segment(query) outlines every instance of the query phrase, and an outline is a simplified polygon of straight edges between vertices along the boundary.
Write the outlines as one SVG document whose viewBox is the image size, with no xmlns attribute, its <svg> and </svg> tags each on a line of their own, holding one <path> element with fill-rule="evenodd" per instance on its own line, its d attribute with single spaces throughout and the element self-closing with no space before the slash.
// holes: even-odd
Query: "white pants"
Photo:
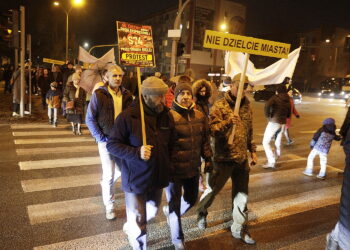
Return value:
<svg viewBox="0 0 350 250">
<path fill-rule="evenodd" d="M 53 122 L 56 123 L 57 121 L 57 110 L 59 109 L 55 108 L 48 108 L 48 116 L 49 120 L 53 119 Z"/>
<path fill-rule="evenodd" d="M 98 145 L 99 153 L 102 165 L 102 177 L 101 181 L 102 193 L 103 201 L 106 208 L 106 210 L 110 210 L 114 209 L 115 195 L 114 196 L 115 190 L 115 182 L 117 181 L 121 174 L 119 167 L 118 167 L 113 158 L 108 151 L 106 147 L 106 142 L 99 142 Z"/>
<path fill-rule="evenodd" d="M 280 157 L 281 153 L 281 143 L 282 135 L 284 132 L 285 128 L 285 124 L 281 124 L 272 122 L 269 122 L 266 127 L 263 139 L 263 145 L 268 162 L 268 164 L 275 164 L 276 162 L 276 158 Z M 275 140 L 275 154 L 273 151 L 270 145 L 271 140 L 279 129 L 281 129 L 281 130 L 278 134 L 276 139 Z"/>
<path fill-rule="evenodd" d="M 307 162 L 306 172 L 311 173 L 312 173 L 314 165 L 313 163 L 314 159 L 317 155 L 319 155 L 320 161 L 320 169 L 319 176 L 325 176 L 326 172 L 327 160 L 327 154 L 325 153 L 323 153 L 313 148 L 309 154 Z"/>
</svg>

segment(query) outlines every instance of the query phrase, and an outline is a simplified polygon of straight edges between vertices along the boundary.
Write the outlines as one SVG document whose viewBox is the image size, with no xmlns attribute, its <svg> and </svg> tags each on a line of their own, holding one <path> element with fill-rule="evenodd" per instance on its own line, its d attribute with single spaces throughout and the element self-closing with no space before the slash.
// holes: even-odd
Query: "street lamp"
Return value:
<svg viewBox="0 0 350 250">
<path fill-rule="evenodd" d="M 89 43 L 87 42 L 85 42 L 83 46 L 85 46 L 83 47 L 87 49 L 89 47 Z"/>
<path fill-rule="evenodd" d="M 68 45 L 69 27 L 69 17 L 70 11 L 71 11 L 73 7 L 80 7 L 84 5 L 85 1 L 86 0 L 69 0 L 70 4 L 71 5 L 67 6 L 68 8 L 63 7 L 60 3 L 59 1 L 55 1 L 54 0 L 53 5 L 57 7 L 60 6 L 61 6 L 66 15 L 66 38 L 65 59 L 67 62 L 68 58 Z"/>
</svg>

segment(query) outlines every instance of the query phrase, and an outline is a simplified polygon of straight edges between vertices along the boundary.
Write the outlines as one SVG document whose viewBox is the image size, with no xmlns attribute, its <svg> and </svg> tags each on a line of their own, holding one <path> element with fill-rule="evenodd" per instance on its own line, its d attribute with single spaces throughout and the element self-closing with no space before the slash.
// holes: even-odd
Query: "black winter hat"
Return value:
<svg viewBox="0 0 350 250">
<path fill-rule="evenodd" d="M 177 96 L 184 90 L 188 90 L 191 94 L 193 96 L 192 88 L 190 84 L 186 83 L 179 83 L 176 87 L 174 91 L 174 96 L 176 101 Z"/>
</svg>

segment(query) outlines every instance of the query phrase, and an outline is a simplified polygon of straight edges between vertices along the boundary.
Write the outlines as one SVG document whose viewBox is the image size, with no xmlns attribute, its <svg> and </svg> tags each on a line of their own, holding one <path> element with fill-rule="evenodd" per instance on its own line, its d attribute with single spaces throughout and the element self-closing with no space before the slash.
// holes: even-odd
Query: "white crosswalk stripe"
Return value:
<svg viewBox="0 0 350 250">
<path fill-rule="evenodd" d="M 38 155 L 43 154 L 68 153 L 87 152 L 97 152 L 97 145 L 81 145 L 83 146 L 56 147 L 49 148 L 45 147 L 36 148 L 32 148 L 16 149 L 16 152 L 18 156 L 25 155 Z"/>
<path fill-rule="evenodd" d="M 22 161 L 18 163 L 20 170 L 26 174 L 21 183 L 25 196 L 36 192 L 39 196 L 46 191 L 54 192 L 76 188 L 90 189 L 100 183 L 101 173 L 84 173 L 81 167 L 100 165 L 100 157 L 90 155 L 98 153 L 97 145 L 91 145 L 92 137 L 62 137 L 72 133 L 64 130 L 32 131 L 32 129 L 49 129 L 51 125 L 41 124 L 12 125 L 15 141 L 17 156 L 23 156 L 74 153 L 81 153 L 85 156 L 64 158 L 53 155 L 50 159 Z M 259 167 L 253 167 L 250 177 L 250 190 L 266 190 L 273 185 L 286 186 L 296 183 L 304 183 L 312 186 L 317 181 L 316 189 L 301 190 L 291 193 L 286 193 L 262 200 L 256 197 L 248 203 L 250 225 L 256 225 L 290 216 L 339 203 L 341 183 L 334 183 L 330 185 L 321 185 L 323 182 L 311 177 L 304 176 L 302 173 L 305 163 L 297 168 L 283 169 L 284 164 L 299 161 L 306 161 L 307 158 L 295 154 L 285 153 L 279 161 L 282 167 L 278 167 L 277 170 L 263 170 Z M 94 193 L 90 197 L 84 196 L 77 198 L 64 197 L 52 202 L 47 196 L 45 202 L 36 201 L 27 205 L 27 211 L 30 225 L 38 228 L 50 223 L 57 223 L 87 217 L 102 215 L 103 220 L 101 224 L 109 222 L 104 219 L 104 207 L 100 193 Z M 69 238 L 70 240 L 52 241 L 33 248 L 37 250 L 63 249 L 129 249 L 128 240 L 123 231 L 119 229 L 111 232 L 91 234 L 86 237 Z M 182 222 L 187 241 L 191 241 L 226 232 L 231 223 L 231 207 L 221 207 L 209 211 L 208 222 L 211 226 L 204 231 L 199 230 L 196 225 L 196 214 L 184 216 Z M 155 249 L 171 246 L 169 228 L 163 215 L 159 215 L 162 219 L 148 224 L 148 240 L 150 244 L 150 249 Z M 119 191 L 116 195 L 116 207 L 120 214 L 125 213 L 124 194 Z M 334 180 L 338 177 L 339 169 L 328 165 L 327 172 L 327 179 Z M 57 171 L 66 170 L 61 176 L 45 178 L 45 171 Z M 232 182 L 228 181 L 222 191 L 230 197 L 231 187 Z M 295 249 L 308 243 L 301 242 L 294 244 Z M 53 147 L 55 143 L 60 143 L 66 145 Z M 30 177 L 32 173 L 38 173 L 34 179 Z M 258 151 L 263 151 L 262 145 L 258 145 Z M 120 180 L 116 186 L 120 190 Z M 263 157 L 259 159 L 259 163 L 264 161 Z M 74 166 L 75 172 L 69 173 Z M 163 193 L 163 203 L 166 197 Z M 22 139 L 17 137 L 31 137 Z M 36 136 L 48 136 L 41 138 Z M 76 143 L 82 143 L 78 147 Z M 24 144 L 26 148 L 21 147 Z"/>
<path fill-rule="evenodd" d="M 77 158 L 66 158 L 50 160 L 27 161 L 25 161 L 19 162 L 19 166 L 21 170 L 26 170 L 43 169 L 56 168 L 71 167 L 76 166 L 91 165 L 100 164 L 100 157 L 81 157 Z"/>
<path fill-rule="evenodd" d="M 99 184 L 101 174 L 88 174 L 86 175 L 80 175 L 64 177 L 49 178 L 43 179 L 22 180 L 21 183 L 24 192 L 32 192 L 50 190 L 67 188 L 84 186 L 95 185 Z"/>
<path fill-rule="evenodd" d="M 15 137 L 35 136 L 48 136 L 65 135 L 72 135 L 72 131 L 70 130 L 53 130 L 49 131 L 45 130 L 46 131 L 20 131 L 14 132 L 11 134 Z M 85 132 L 84 130 L 84 134 L 89 134 L 89 132 L 87 131 Z"/>
<path fill-rule="evenodd" d="M 92 138 L 88 137 L 74 137 L 70 138 L 52 138 L 34 139 L 18 139 L 14 140 L 15 144 L 42 144 L 51 143 L 49 144 L 56 143 L 60 143 L 79 142 L 90 142 L 94 141 Z"/>
</svg>

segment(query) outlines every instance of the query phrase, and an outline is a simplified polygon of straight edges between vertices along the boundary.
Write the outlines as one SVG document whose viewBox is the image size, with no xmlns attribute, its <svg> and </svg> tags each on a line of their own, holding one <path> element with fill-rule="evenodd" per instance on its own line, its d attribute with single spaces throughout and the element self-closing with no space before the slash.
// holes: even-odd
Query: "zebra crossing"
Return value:
<svg viewBox="0 0 350 250">
<path fill-rule="evenodd" d="M 38 199 L 28 203 L 26 207 L 28 222 L 33 228 L 34 249 L 129 249 L 127 238 L 123 232 L 122 227 L 125 220 L 125 213 L 124 196 L 120 189 L 120 181 L 116 186 L 117 190 L 116 195 L 117 220 L 112 222 L 108 221 L 104 218 L 104 209 L 100 192 L 95 192 L 99 189 L 100 175 L 100 163 L 97 146 L 86 130 L 83 136 L 72 136 L 68 126 L 60 125 L 57 129 L 45 124 L 17 124 L 11 126 L 20 170 L 23 175 L 20 183 L 25 197 L 38 196 L 45 196 L 43 203 Z M 327 179 L 323 181 L 308 177 L 301 174 L 306 162 L 306 157 L 286 152 L 281 158 L 277 169 L 271 171 L 256 167 L 252 167 L 250 178 L 250 192 L 248 205 L 250 226 L 252 227 L 283 218 L 338 204 L 341 186 L 341 179 L 338 168 L 328 167 Z M 196 215 L 194 209 L 184 216 L 182 222 L 187 243 L 192 242 L 226 232 L 231 223 L 231 185 L 230 180 L 218 195 L 209 211 L 208 220 L 209 227 L 203 232 L 196 227 Z M 158 249 L 171 246 L 169 229 L 164 216 L 160 212 L 156 219 L 148 224 L 148 240 L 150 249 Z M 308 240 L 303 240 L 280 248 L 284 249 L 301 248 L 309 244 Z M 60 235 L 52 235 L 44 230 L 51 227 L 65 231 Z M 260 144 L 258 150 L 261 164 L 264 160 L 264 155 Z M 321 234 L 309 240 L 316 241 L 325 236 Z M 162 206 L 167 201 L 163 196 Z M 242 246 L 240 242 L 236 242 L 237 247 Z M 85 232 L 84 227 L 91 229 Z M 44 235 L 36 234 L 45 232 Z"/>
</svg>

